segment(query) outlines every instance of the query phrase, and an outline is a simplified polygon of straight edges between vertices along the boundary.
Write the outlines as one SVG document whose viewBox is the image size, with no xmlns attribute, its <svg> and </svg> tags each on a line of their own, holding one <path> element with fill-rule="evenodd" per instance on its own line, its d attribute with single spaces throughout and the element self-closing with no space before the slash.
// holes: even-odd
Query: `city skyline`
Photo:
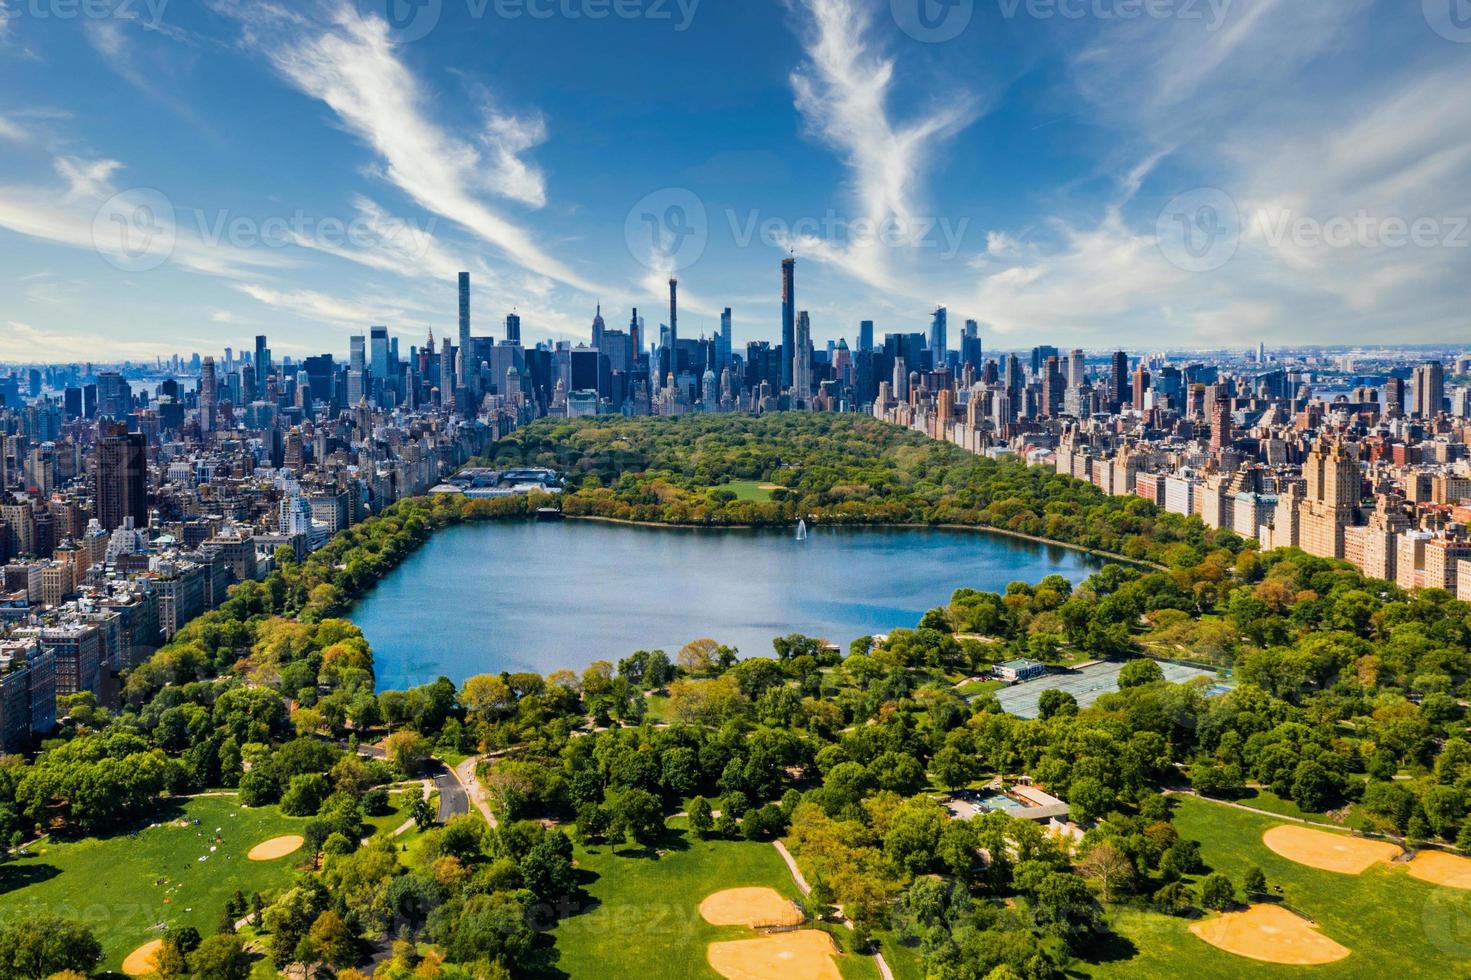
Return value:
<svg viewBox="0 0 1471 980">
<path fill-rule="evenodd" d="M 1221 347 L 1244 333 L 1262 343 L 1438 342 L 1464 330 L 1465 208 L 1453 195 L 1469 170 L 1462 106 L 1439 95 L 1469 52 L 1417 10 L 1367 2 L 1316 12 L 1264 1 L 1200 7 L 1201 19 L 1043 16 L 1037 5 L 956 5 L 968 18 L 946 39 L 894 14 L 905 6 L 847 0 L 664 6 L 671 16 L 605 20 L 497 16 L 450 2 L 422 38 L 395 32 L 372 3 L 316 2 L 293 14 L 219 0 L 198 8 L 140 7 L 129 17 L 59 19 L 34 3 L 0 5 L 0 76 L 18 97 L 0 113 L 0 242 L 10 293 L 0 359 L 42 348 L 74 360 L 103 345 L 140 359 L 181 350 L 217 350 L 239 332 L 275 333 L 283 353 L 305 354 L 378 324 L 407 341 L 456 329 L 439 289 L 464 269 L 476 275 L 473 305 L 486 323 L 517 313 L 528 341 L 589 339 L 592 309 L 656 308 L 671 272 L 682 280 L 686 336 L 712 335 L 729 306 L 737 342 L 779 339 L 787 326 L 768 269 L 794 249 L 814 340 L 854 336 L 862 319 L 882 333 L 922 330 L 937 305 L 1005 349 L 1040 331 L 1067 348 Z M 1116 93 L 1133 76 L 1163 93 L 1141 99 Z M 598 77 L 618 79 L 593 107 L 581 91 Z M 869 241 L 862 221 L 896 232 L 901 244 Z M 169 247 L 136 236 L 159 227 Z"/>
</svg>

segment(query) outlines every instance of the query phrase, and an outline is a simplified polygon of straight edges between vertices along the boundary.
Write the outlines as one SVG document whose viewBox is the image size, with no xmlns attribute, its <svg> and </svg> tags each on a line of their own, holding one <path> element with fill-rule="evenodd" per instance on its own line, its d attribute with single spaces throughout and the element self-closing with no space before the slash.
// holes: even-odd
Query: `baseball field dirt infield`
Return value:
<svg viewBox="0 0 1471 980">
<path fill-rule="evenodd" d="M 249 860 L 258 862 L 273 861 L 287 856 L 299 850 L 304 845 L 304 837 L 297 835 L 290 835 L 271 839 L 257 845 L 249 851 L 247 856 Z"/>
<path fill-rule="evenodd" d="M 1369 840 L 1321 831 L 1295 825 L 1281 825 L 1270 829 L 1263 835 L 1263 843 L 1275 853 L 1294 862 L 1321 870 L 1350 875 L 1359 875 L 1375 864 L 1391 862 L 1402 853 L 1402 849 L 1392 843 Z"/>
<path fill-rule="evenodd" d="M 1417 879 L 1441 886 L 1464 890 L 1471 890 L 1471 859 L 1438 851 L 1425 850 L 1417 854 L 1408 866 L 1410 874 Z"/>
<path fill-rule="evenodd" d="M 830 937 L 824 932 L 813 930 L 801 930 L 757 939 L 714 943 L 709 946 L 707 956 L 710 966 L 718 973 L 729 980 L 790 980 L 795 977 L 804 980 L 843 980 L 833 958 L 837 951 Z"/>
<path fill-rule="evenodd" d="M 709 895 L 699 906 L 700 915 L 709 923 L 718 926 L 746 926 L 755 928 L 764 927 L 801 925 L 806 918 L 794 904 L 769 887 L 748 887 L 725 890 Z"/>
<path fill-rule="evenodd" d="M 141 946 L 128 955 L 122 964 L 121 969 L 124 974 L 133 977 L 142 977 L 154 971 L 155 967 L 154 957 L 162 945 L 162 940 L 155 940 Z"/>
<path fill-rule="evenodd" d="M 1226 913 L 1216 918 L 1190 925 L 1191 932 L 1212 946 L 1242 957 L 1275 964 L 1304 966 L 1334 963 L 1349 956 L 1351 951 L 1323 935 L 1310 923 L 1286 909 L 1273 905 L 1255 905 L 1245 911 Z"/>
</svg>

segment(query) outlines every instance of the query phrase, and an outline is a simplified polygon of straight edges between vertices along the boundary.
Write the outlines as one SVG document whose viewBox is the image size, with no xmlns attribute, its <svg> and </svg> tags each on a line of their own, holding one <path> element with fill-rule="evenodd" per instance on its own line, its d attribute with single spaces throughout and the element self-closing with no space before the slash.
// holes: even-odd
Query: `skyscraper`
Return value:
<svg viewBox="0 0 1471 980">
<path fill-rule="evenodd" d="M 1109 380 L 1109 395 L 1110 409 L 1117 412 L 1129 397 L 1129 358 L 1126 352 L 1118 351 L 1113 354 L 1111 360 L 1111 372 Z"/>
<path fill-rule="evenodd" d="M 1444 367 L 1440 361 L 1432 361 L 1415 369 L 1413 379 L 1414 416 L 1426 419 L 1433 418 L 1441 412 L 1445 398 L 1444 377 Z"/>
<path fill-rule="evenodd" d="M 796 397 L 800 399 L 809 399 L 812 394 L 812 349 L 810 319 L 808 311 L 801 311 L 797 318 L 795 340 L 795 348 L 792 367 Z"/>
<path fill-rule="evenodd" d="M 462 271 L 459 275 L 458 289 L 459 293 L 459 346 L 465 350 L 470 350 L 471 324 L 471 286 L 470 273 Z"/>
<path fill-rule="evenodd" d="M 717 338 L 716 351 L 716 367 L 718 371 L 732 364 L 733 354 L 733 342 L 732 309 L 728 307 L 722 311 L 720 332 Z"/>
<path fill-rule="evenodd" d="M 867 352 L 874 350 L 874 321 L 870 320 L 860 321 L 859 352 Z"/>
<path fill-rule="evenodd" d="M 1362 479 L 1357 459 L 1339 442 L 1330 447 L 1320 442 L 1304 461 L 1303 470 L 1307 485 L 1305 498 L 1299 504 L 1300 547 L 1310 555 L 1327 558 L 1343 558 L 1345 553 L 1345 528 L 1354 523 L 1362 489 Z"/>
<path fill-rule="evenodd" d="M 521 320 L 518 314 L 514 313 L 507 315 L 505 322 L 506 340 L 507 344 L 517 345 L 521 345 Z"/>
<path fill-rule="evenodd" d="M 963 327 L 961 354 L 962 366 L 968 366 L 978 373 L 981 369 L 983 362 L 983 349 L 978 322 L 973 319 L 968 319 Z"/>
<path fill-rule="evenodd" d="M 1230 447 L 1233 441 L 1232 397 L 1223 386 L 1216 386 L 1211 415 L 1211 450 L 1215 452 Z"/>
<path fill-rule="evenodd" d="M 1067 385 L 1071 388 L 1079 388 L 1084 386 L 1086 382 L 1086 363 L 1084 351 L 1080 349 L 1074 349 L 1069 356 Z"/>
<path fill-rule="evenodd" d="M 668 334 L 668 365 L 667 369 L 669 374 L 678 375 L 677 353 L 678 349 L 677 314 L 678 298 L 678 282 L 676 278 L 670 278 L 669 283 L 670 295 L 669 299 L 670 309 L 670 318 Z"/>
<path fill-rule="evenodd" d="M 1145 396 L 1150 387 L 1151 377 L 1143 362 L 1141 362 L 1133 375 L 1132 394 L 1133 407 L 1135 411 L 1143 412 L 1145 408 Z"/>
<path fill-rule="evenodd" d="M 1031 369 L 1033 378 L 1041 378 L 1047 359 L 1058 357 L 1060 352 L 1055 346 L 1047 345 L 1040 345 L 1032 349 L 1031 356 Z"/>
<path fill-rule="evenodd" d="M 202 362 L 199 395 L 199 415 L 201 432 L 207 435 L 215 429 L 215 414 L 218 403 L 218 384 L 214 358 L 208 355 Z"/>
<path fill-rule="evenodd" d="M 931 367 L 937 371 L 945 366 L 948 343 L 948 314 L 945 307 L 939 307 L 933 315 L 929 338 L 929 346 L 931 358 Z"/>
<path fill-rule="evenodd" d="M 601 350 L 603 346 L 603 337 L 606 327 L 605 321 L 601 314 L 601 308 L 600 303 L 596 306 L 596 311 L 591 330 L 591 347 Z"/>
<path fill-rule="evenodd" d="M 270 352 L 267 346 L 267 337 L 259 334 L 255 339 L 255 351 L 253 363 L 255 378 L 255 390 L 251 393 L 253 397 L 260 397 L 264 395 L 268 377 L 270 373 Z"/>
<path fill-rule="evenodd" d="M 97 518 L 105 531 L 115 530 L 131 518 L 135 527 L 142 528 L 148 526 L 147 495 L 147 441 L 143 433 L 129 433 L 125 425 L 107 426 L 95 449 L 94 465 Z"/>
<path fill-rule="evenodd" d="M 795 257 L 788 257 L 782 261 L 782 343 L 783 347 L 782 368 L 782 382 L 783 390 L 792 386 L 793 354 L 796 345 L 795 332 Z"/>
<path fill-rule="evenodd" d="M 384 326 L 373 326 L 370 331 L 371 337 L 371 372 L 374 379 L 381 382 L 388 380 L 390 373 L 388 328 Z"/>
</svg>

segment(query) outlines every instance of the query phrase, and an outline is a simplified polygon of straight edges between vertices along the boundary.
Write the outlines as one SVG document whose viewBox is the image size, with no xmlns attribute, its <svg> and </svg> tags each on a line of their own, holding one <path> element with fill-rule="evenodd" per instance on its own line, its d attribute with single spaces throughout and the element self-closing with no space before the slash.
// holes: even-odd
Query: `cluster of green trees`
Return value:
<svg viewBox="0 0 1471 980">
<path fill-rule="evenodd" d="M 0 764 L 0 834 L 19 842 L 41 828 L 89 834 L 114 830 L 169 793 L 231 786 L 248 806 L 270 803 L 311 819 L 306 834 L 316 865 L 289 892 L 250 904 L 276 964 L 326 965 L 349 977 L 367 939 L 398 939 L 379 977 L 519 976 L 549 967 L 556 951 L 537 933 L 584 906 L 572 867 L 573 839 L 647 853 L 665 841 L 667 817 L 686 811 L 692 833 L 756 841 L 784 836 L 814 884 L 813 912 L 840 906 L 864 938 L 915 943 L 934 977 L 1056 977 L 1106 939 L 1108 908 L 1131 903 L 1171 913 L 1222 906 L 1267 888 L 1255 873 L 1238 884 L 1208 872 L 1196 843 L 1178 837 L 1160 791 L 1189 785 L 1212 796 L 1272 792 L 1311 812 L 1345 811 L 1360 828 L 1471 848 L 1471 747 L 1462 703 L 1471 695 L 1471 607 L 1437 591 L 1411 593 L 1293 550 L 1261 555 L 1234 538 L 1050 474 L 980 459 L 865 418 L 795 415 L 538 423 L 497 447 L 496 462 L 557 465 L 573 477 L 567 512 L 690 523 L 889 520 L 998 526 L 1146 559 L 1159 566 L 1109 566 L 1076 587 L 1058 576 L 993 594 L 964 589 L 909 629 L 838 652 L 809 636 L 778 637 L 768 657 L 697 640 L 673 655 L 646 650 L 575 673 L 490 675 L 399 692 L 375 692 L 370 649 L 343 609 L 438 528 L 466 520 L 525 518 L 544 500 L 404 500 L 302 563 L 285 554 L 266 582 L 245 584 L 126 680 L 124 707 L 111 713 L 81 698 L 65 706 L 72 723 L 32 759 Z M 414 775 L 433 750 L 490 754 L 478 773 L 501 823 L 493 832 L 471 817 L 431 831 L 413 855 L 361 839 L 390 779 Z M 1038 719 L 1007 716 L 993 697 L 963 698 L 956 682 L 1014 656 L 1124 658 L 1121 689 L 1085 709 L 1060 691 L 1044 697 Z M 1075 850 L 1002 813 L 955 821 L 936 803 L 937 792 L 1025 776 L 1066 800 L 1089 833 Z M 1145 654 L 1209 661 L 1234 671 L 1231 692 L 1168 684 Z M 22 977 L 89 968 L 18 940 L 16 925 L 0 933 L 0 960 Z M 231 941 L 177 936 L 171 969 L 196 971 L 202 954 L 230 977 Z M 763 480 L 782 487 L 771 502 L 744 503 L 722 487 L 730 480 Z M 387 760 L 362 760 L 350 749 L 357 738 L 386 738 Z"/>
<path fill-rule="evenodd" d="M 1013 460 L 992 460 L 863 415 L 824 413 L 773 413 L 760 416 L 698 415 L 675 418 L 542 420 L 495 444 L 487 466 L 532 465 L 554 467 L 566 475 L 569 491 L 561 506 L 570 515 L 695 525 L 788 525 L 801 518 L 828 524 L 917 524 L 991 527 L 1175 567 L 1194 567 L 1216 550 L 1239 553 L 1246 543 L 1229 531 L 1210 531 L 1199 520 L 1166 513 L 1139 498 L 1108 497 L 1094 486 Z M 728 487 L 732 481 L 758 481 L 778 487 L 767 502 L 743 499 Z"/>
</svg>

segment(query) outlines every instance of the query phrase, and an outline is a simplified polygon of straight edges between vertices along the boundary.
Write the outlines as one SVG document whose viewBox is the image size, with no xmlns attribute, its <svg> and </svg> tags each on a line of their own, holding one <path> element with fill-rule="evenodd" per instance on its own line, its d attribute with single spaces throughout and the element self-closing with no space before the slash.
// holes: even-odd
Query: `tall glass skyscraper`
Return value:
<svg viewBox="0 0 1471 980">
<path fill-rule="evenodd" d="M 459 275 L 459 346 L 465 350 L 470 350 L 471 324 L 471 291 L 470 274 L 462 271 Z"/>
<path fill-rule="evenodd" d="M 794 359 L 796 347 L 795 328 L 795 259 L 790 257 L 782 261 L 782 386 L 784 390 L 791 387 L 793 383 Z"/>
<path fill-rule="evenodd" d="M 948 314 L 945 307 L 940 307 L 935 312 L 933 316 L 929 340 L 932 368 L 937 370 L 945 367 L 948 345 Z"/>
</svg>

